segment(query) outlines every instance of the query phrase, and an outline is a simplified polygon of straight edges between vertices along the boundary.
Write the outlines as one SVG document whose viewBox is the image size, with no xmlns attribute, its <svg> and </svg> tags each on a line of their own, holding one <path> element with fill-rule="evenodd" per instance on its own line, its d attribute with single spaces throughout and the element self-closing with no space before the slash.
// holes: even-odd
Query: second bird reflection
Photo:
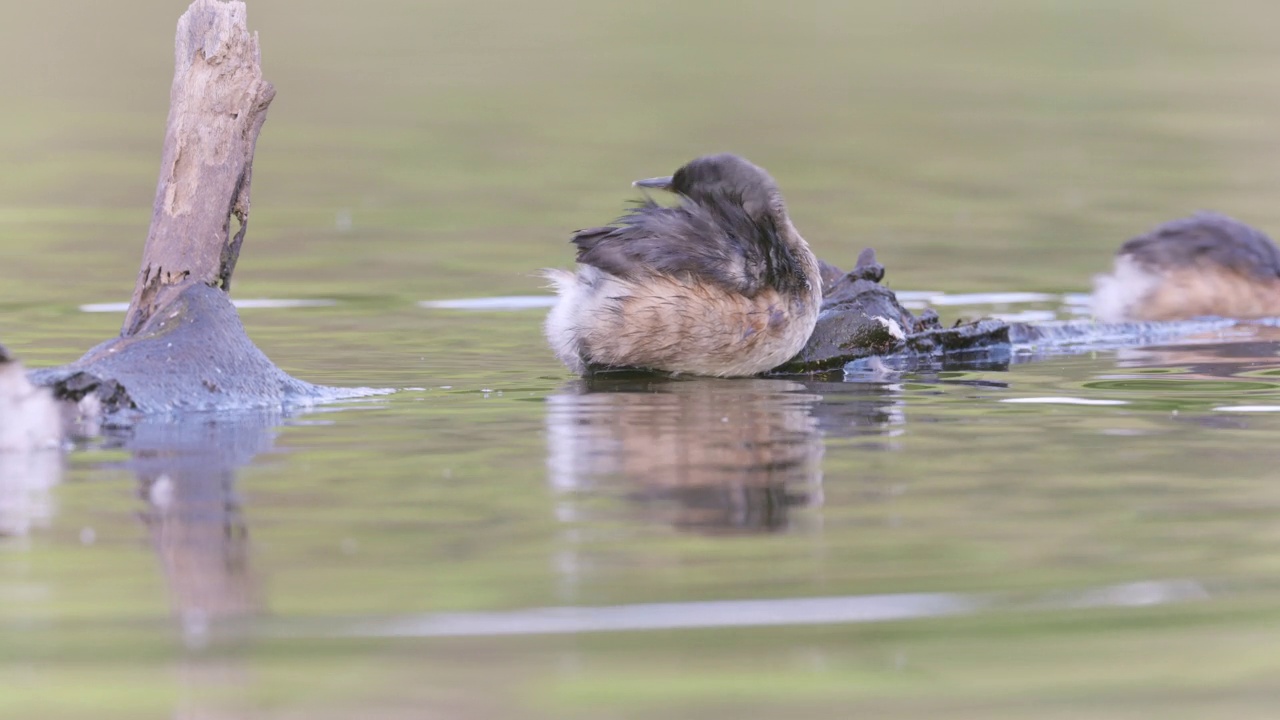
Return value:
<svg viewBox="0 0 1280 720">
<path fill-rule="evenodd" d="M 788 526 L 790 508 L 821 504 L 823 442 L 813 411 L 820 397 L 808 392 L 803 384 L 787 380 L 765 379 L 721 380 L 660 378 L 650 375 L 600 375 L 572 383 L 548 399 L 548 466 L 552 487 L 563 492 L 612 490 L 612 484 L 656 518 L 682 529 L 711 533 L 776 531 Z"/>
</svg>

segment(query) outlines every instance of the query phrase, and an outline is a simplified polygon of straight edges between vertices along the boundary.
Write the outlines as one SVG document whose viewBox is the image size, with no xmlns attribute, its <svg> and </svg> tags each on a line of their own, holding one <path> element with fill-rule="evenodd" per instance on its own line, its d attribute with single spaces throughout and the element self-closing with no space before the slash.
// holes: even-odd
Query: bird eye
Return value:
<svg viewBox="0 0 1280 720">
<path fill-rule="evenodd" d="M 685 168 L 682 167 L 674 173 L 672 177 L 671 188 L 678 191 L 682 189 L 686 188 L 686 184 L 687 174 Z"/>
</svg>

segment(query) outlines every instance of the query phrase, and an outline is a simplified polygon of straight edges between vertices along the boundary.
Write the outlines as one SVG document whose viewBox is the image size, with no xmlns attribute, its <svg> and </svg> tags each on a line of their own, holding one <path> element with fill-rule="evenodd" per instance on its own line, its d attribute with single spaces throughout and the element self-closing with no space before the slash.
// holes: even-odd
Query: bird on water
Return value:
<svg viewBox="0 0 1280 720">
<path fill-rule="evenodd" d="M 1280 316 L 1280 248 L 1261 231 L 1219 213 L 1201 212 L 1189 217 L 1169 222 L 1124 243 L 1116 254 L 1113 273 L 1095 277 L 1093 299 L 1094 316 L 1103 322 L 1178 320 L 1209 316 L 1240 318 Z"/>
<path fill-rule="evenodd" d="M 678 196 L 679 204 L 664 207 L 647 197 L 611 225 L 578 231 L 570 241 L 577 247 L 578 271 L 547 270 L 560 297 L 546 320 L 545 333 L 557 357 L 576 373 L 619 367 L 711 376 L 749 376 L 765 372 L 789 360 L 802 349 L 814 328 L 823 294 L 818 260 L 790 220 L 778 185 L 765 170 L 732 153 L 697 157 L 670 176 L 634 181 L 636 187 L 669 191 Z"/>
</svg>

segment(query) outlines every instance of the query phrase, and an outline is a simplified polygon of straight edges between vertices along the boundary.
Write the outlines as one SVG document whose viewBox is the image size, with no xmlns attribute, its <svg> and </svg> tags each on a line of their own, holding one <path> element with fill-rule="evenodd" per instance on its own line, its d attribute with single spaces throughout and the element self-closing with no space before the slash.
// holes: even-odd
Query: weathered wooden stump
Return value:
<svg viewBox="0 0 1280 720">
<path fill-rule="evenodd" d="M 194 0 L 178 22 L 175 45 L 175 70 L 170 95 L 170 108 L 150 227 L 137 280 L 120 336 L 102 343 L 70 365 L 31 372 L 32 381 L 50 387 L 57 398 L 115 414 L 133 410 L 143 414 L 254 408 L 348 396 L 360 393 L 316 386 L 294 379 L 278 368 L 250 341 L 227 294 L 247 229 L 254 151 L 275 90 L 262 76 L 257 36 L 247 29 L 245 3 L 239 0 Z"/>
<path fill-rule="evenodd" d="M 134 335 L 157 311 L 190 286 L 198 283 L 228 291 L 248 224 L 253 158 L 257 140 L 276 90 L 262 76 L 257 35 L 248 31 L 244 1 L 195 0 L 178 22 L 175 44 L 175 70 L 170 93 L 170 107 L 151 222 L 137 282 L 122 330 L 122 336 Z M 239 226 L 233 236 L 231 225 L 233 217 Z"/>
</svg>

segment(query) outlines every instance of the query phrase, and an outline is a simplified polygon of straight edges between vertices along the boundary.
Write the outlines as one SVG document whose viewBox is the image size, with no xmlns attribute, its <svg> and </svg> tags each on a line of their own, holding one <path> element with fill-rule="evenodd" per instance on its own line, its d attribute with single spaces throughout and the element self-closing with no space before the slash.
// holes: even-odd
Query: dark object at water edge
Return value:
<svg viewBox="0 0 1280 720">
<path fill-rule="evenodd" d="M 278 406 L 327 398 L 333 391 L 293 378 L 273 364 L 247 336 L 231 302 L 223 291 L 198 283 L 189 286 L 130 336 L 113 338 L 93 348 L 80 359 L 67 365 L 31 371 L 29 376 L 34 383 L 50 387 L 57 399 L 76 403 L 91 395 L 96 398 L 105 416 L 133 410 L 144 414 L 223 410 Z"/>
<path fill-rule="evenodd" d="M 816 327 L 806 345 L 796 357 L 776 369 L 774 373 L 807 373 L 837 368 L 851 361 L 873 356 L 905 355 L 938 359 L 963 353 L 978 353 L 1009 346 L 1009 325 L 1002 321 L 988 319 L 947 328 L 943 328 L 935 311 L 927 310 L 918 318 L 899 304 L 893 292 L 879 284 L 885 273 L 884 266 L 877 262 L 873 250 L 867 248 L 860 255 L 854 269 L 842 275 L 835 266 L 823 262 L 824 298 Z"/>
</svg>

